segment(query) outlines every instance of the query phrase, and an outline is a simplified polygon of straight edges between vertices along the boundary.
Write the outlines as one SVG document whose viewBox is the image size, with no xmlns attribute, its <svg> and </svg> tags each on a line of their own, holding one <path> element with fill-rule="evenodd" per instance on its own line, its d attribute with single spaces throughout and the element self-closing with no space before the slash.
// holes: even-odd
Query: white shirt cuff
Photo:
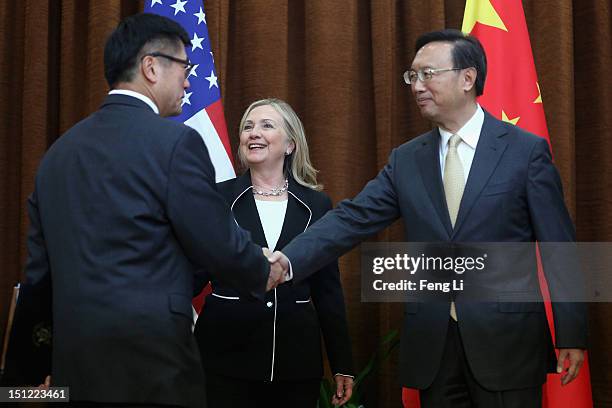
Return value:
<svg viewBox="0 0 612 408">
<path fill-rule="evenodd" d="M 292 280 L 293 276 L 293 274 L 291 262 L 292 261 L 288 260 L 289 264 L 289 270 L 285 277 L 285 282 Z"/>
<path fill-rule="evenodd" d="M 335 376 L 333 377 L 338 376 L 349 377 L 353 379 L 356 377 L 352 375 L 343 374 L 341 373 L 337 373 L 333 375 Z"/>
</svg>

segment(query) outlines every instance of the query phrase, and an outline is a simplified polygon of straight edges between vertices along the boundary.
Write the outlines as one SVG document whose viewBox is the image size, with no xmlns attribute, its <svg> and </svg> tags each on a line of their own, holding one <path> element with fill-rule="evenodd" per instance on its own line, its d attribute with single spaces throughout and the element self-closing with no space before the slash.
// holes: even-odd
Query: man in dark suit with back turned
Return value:
<svg viewBox="0 0 612 408">
<path fill-rule="evenodd" d="M 112 90 L 99 110 L 70 129 L 52 145 L 42 160 L 36 178 L 35 189 L 28 202 L 31 225 L 28 236 L 27 285 L 35 286 L 51 277 L 53 301 L 53 331 L 52 386 L 69 386 L 71 400 L 80 403 L 199 407 L 205 406 L 204 376 L 197 347 L 191 332 L 195 270 L 225 271 L 215 278 L 243 291 L 244 295 L 264 298 L 268 281 L 277 280 L 281 268 L 277 265 L 271 268 L 260 247 L 251 243 L 249 235 L 237 227 L 224 200 L 216 191 L 214 170 L 201 136 L 190 127 L 162 118 L 179 114 L 184 90 L 189 86 L 188 75 L 191 65 L 184 51 L 190 40 L 182 27 L 167 18 L 151 14 L 139 14 L 122 21 L 106 42 L 104 55 L 105 75 Z"/>
<path fill-rule="evenodd" d="M 552 343 L 538 285 L 534 242 L 575 241 L 575 232 L 564 203 L 561 183 L 545 140 L 494 118 L 479 106 L 476 99 L 483 91 L 486 75 L 486 56 L 479 41 L 453 29 L 424 34 L 417 40 L 415 58 L 405 76 L 423 116 L 436 126 L 433 130 L 394 149 L 385 168 L 352 200 L 346 200 L 285 247 L 282 253 L 275 253 L 273 259 L 281 259 L 287 268 L 290 259 L 295 283 L 400 217 L 404 220 L 406 242 L 525 242 L 526 253 L 507 274 L 493 280 L 486 295 L 501 300 L 487 303 L 461 301 L 460 294 L 443 302 L 406 303 L 400 357 L 400 381 L 405 386 L 420 389 L 422 407 L 534 407 L 541 407 L 541 387 L 549 370 L 561 371 L 564 362 L 569 361 L 569 369 L 561 379 L 567 384 L 578 374 L 586 345 L 586 316 L 584 304 L 554 302 L 573 277 L 544 265 L 552 297 L 556 331 L 556 345 Z M 520 292 L 532 302 L 501 302 Z M 557 364 L 553 346 L 561 352 Z"/>
</svg>

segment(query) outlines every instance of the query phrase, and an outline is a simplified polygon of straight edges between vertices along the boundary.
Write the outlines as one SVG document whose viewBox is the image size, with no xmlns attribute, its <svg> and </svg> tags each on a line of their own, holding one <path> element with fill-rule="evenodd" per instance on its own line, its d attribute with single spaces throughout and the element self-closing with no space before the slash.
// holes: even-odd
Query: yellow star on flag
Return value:
<svg viewBox="0 0 612 408">
<path fill-rule="evenodd" d="M 515 118 L 511 119 L 507 116 L 504 110 L 502 110 L 502 121 L 516 125 L 519 120 L 520 120 L 520 116 Z"/>
<path fill-rule="evenodd" d="M 542 100 L 541 93 L 540 89 L 539 84 L 537 81 L 536 84 L 538 91 L 538 97 L 532 102 L 535 103 L 543 103 Z"/>
<path fill-rule="evenodd" d="M 508 31 L 499 15 L 489 0 L 467 0 L 466 3 L 462 27 L 462 32 L 469 34 L 472 30 L 477 22 L 489 26 L 501 29 L 501 30 Z"/>
</svg>

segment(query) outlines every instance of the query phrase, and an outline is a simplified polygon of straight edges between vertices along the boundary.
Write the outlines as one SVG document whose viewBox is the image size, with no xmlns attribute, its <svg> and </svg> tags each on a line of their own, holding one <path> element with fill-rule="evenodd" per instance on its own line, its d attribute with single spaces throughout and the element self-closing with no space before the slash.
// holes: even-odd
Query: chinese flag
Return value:
<svg viewBox="0 0 612 408">
<path fill-rule="evenodd" d="M 467 0 L 465 10 L 462 31 L 478 38 L 481 42 L 487 55 L 488 69 L 486 83 L 483 95 L 479 97 L 479 102 L 483 108 L 499 119 L 509 122 L 544 138 L 550 143 L 540 90 L 538 82 L 526 23 L 521 1 L 517 0 Z M 560 374 L 549 374 L 546 382 L 543 387 L 543 408 L 593 408 L 588 356 L 577 377 L 571 384 L 561 387 Z M 543 296 L 546 302 L 546 311 L 550 328 L 554 338 L 554 327 L 549 293 L 541 267 L 538 272 Z M 402 397 L 405 408 L 420 408 L 417 390 L 404 388 Z"/>
<path fill-rule="evenodd" d="M 463 33 L 469 33 L 480 40 L 486 52 L 488 61 L 488 71 L 484 94 L 478 99 L 481 106 L 498 118 L 516 125 L 550 141 L 547 128 L 540 89 L 537 78 L 529 36 L 521 1 L 493 0 L 467 0 L 462 29 Z M 562 387 L 559 374 L 549 374 L 543 389 L 543 408 L 593 408 L 588 359 L 581 368 L 579 376 L 569 385 Z M 549 324 L 554 339 L 554 328 L 548 289 L 541 268 L 539 268 L 540 285 L 546 304 L 546 310 Z"/>
</svg>

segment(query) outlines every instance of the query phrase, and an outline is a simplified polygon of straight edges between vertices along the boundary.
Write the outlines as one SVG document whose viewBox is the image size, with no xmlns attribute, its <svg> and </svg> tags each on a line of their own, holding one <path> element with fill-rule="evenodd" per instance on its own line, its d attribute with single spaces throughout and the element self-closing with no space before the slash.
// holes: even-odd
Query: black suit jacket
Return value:
<svg viewBox="0 0 612 408">
<path fill-rule="evenodd" d="M 69 386 L 72 400 L 166 404 L 196 407 L 205 405 L 204 376 L 197 347 L 191 332 L 192 314 L 191 301 L 196 267 L 223 272 L 218 279 L 239 288 L 248 296 L 263 297 L 269 268 L 260 248 L 250 242 L 249 234 L 236 226 L 226 202 L 216 191 L 214 169 L 200 135 L 188 126 L 159 117 L 142 101 L 126 95 L 109 95 L 98 111 L 74 126 L 51 146 L 42 161 L 36 177 L 35 189 L 28 202 L 31 225 L 27 240 L 29 255 L 26 269 L 27 285 L 36 285 L 50 274 L 53 288 L 53 342 L 52 381 L 54 386 Z"/>
<path fill-rule="evenodd" d="M 435 129 L 393 150 L 386 166 L 353 200 L 345 200 L 283 250 L 291 261 L 296 283 L 309 273 L 401 217 L 404 221 L 406 242 L 561 242 L 575 240 L 574 228 L 564 203 L 560 178 L 552 162 L 548 144 L 545 140 L 494 118 L 485 112 L 485 119 L 461 203 L 455 228 L 451 226 L 445 199 L 439 162 L 439 131 Z M 489 296 L 500 301 L 481 303 L 456 301 L 459 327 L 470 368 L 481 385 L 489 390 L 502 390 L 534 386 L 544 383 L 547 370 L 554 369 L 555 356 L 543 304 L 539 302 L 502 302 L 518 294 L 531 300 L 541 298 L 538 284 L 535 249 L 533 245 L 518 258 L 515 267 L 505 269 L 505 273 L 487 281 Z M 403 385 L 424 389 L 432 383 L 440 364 L 448 325 L 450 297 L 446 302 L 406 302 L 400 357 L 400 379 Z M 557 347 L 586 347 L 586 313 L 584 304 L 554 302 L 562 290 L 575 280 L 550 263 L 544 268 L 552 296 Z"/>
<path fill-rule="evenodd" d="M 332 373 L 353 374 L 350 339 L 348 333 L 344 301 L 337 262 L 335 258 L 310 277 L 297 284 L 287 283 L 268 293 L 263 303 L 241 296 L 235 289 L 213 277 L 212 282 L 212 294 L 207 297 L 204 308 L 197 321 L 195 331 L 206 371 L 237 378 L 267 381 L 276 380 L 294 380 L 320 378 L 322 374 L 321 331 L 324 338 Z M 330 199 L 324 194 L 303 186 L 290 179 L 287 208 L 281 233 L 276 248 L 281 249 L 294 237 L 303 231 L 332 207 Z M 231 205 L 232 211 L 238 225 L 250 231 L 255 242 L 263 246 L 267 244 L 252 192 L 250 172 L 238 178 L 220 183 L 219 190 Z"/>
</svg>

